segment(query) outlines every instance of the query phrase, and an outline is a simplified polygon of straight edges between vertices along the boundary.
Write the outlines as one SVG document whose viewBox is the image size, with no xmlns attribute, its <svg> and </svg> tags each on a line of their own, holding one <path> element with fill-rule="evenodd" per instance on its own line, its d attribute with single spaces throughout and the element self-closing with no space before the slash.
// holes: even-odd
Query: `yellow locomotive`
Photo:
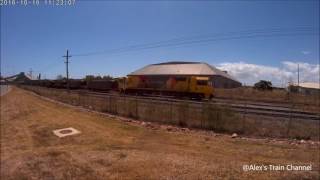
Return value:
<svg viewBox="0 0 320 180">
<path fill-rule="evenodd" d="M 141 95 L 146 94 L 165 95 L 179 97 L 187 97 L 201 99 L 205 98 L 209 99 L 213 97 L 213 87 L 212 82 L 209 77 L 201 76 L 161 76 L 157 75 L 151 76 L 145 76 L 142 75 L 138 76 L 129 76 L 125 78 L 118 79 L 118 87 L 121 92 L 129 94 L 137 94 Z"/>
</svg>

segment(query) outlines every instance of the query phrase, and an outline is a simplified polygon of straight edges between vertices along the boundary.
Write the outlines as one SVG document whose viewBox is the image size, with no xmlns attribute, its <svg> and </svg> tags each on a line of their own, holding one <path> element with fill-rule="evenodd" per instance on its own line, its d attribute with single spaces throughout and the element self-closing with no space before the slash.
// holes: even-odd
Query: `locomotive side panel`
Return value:
<svg viewBox="0 0 320 180">
<path fill-rule="evenodd" d="M 209 98 L 213 96 L 213 88 L 210 82 L 210 78 L 206 77 L 186 76 L 130 76 L 125 80 L 125 84 L 122 80 L 121 87 L 124 88 L 127 93 L 135 93 L 158 94 L 163 94 L 179 96 L 185 96 L 201 98 Z"/>
</svg>

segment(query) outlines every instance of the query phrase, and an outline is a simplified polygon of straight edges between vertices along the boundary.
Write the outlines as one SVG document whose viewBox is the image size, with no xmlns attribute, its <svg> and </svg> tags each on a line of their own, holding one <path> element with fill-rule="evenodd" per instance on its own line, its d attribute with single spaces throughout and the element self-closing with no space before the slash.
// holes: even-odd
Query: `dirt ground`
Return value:
<svg viewBox="0 0 320 180">
<path fill-rule="evenodd" d="M 320 156 L 319 143 L 289 143 L 292 141 L 268 140 L 261 140 L 250 138 L 232 138 L 228 135 L 222 135 L 200 131 L 168 131 L 162 128 L 149 128 L 135 123 L 122 121 L 115 117 L 111 117 L 45 100 L 21 89 L 13 88 L 9 93 L 1 97 L 1 179 L 146 179 L 289 179 L 319 179 L 319 160 Z M 279 171 L 243 171 L 243 165 L 255 165 L 312 165 L 312 171 L 289 171 L 285 170 Z M 61 138 L 56 137 L 52 132 L 53 130 L 67 127 L 73 127 L 83 132 L 77 135 Z"/>
</svg>

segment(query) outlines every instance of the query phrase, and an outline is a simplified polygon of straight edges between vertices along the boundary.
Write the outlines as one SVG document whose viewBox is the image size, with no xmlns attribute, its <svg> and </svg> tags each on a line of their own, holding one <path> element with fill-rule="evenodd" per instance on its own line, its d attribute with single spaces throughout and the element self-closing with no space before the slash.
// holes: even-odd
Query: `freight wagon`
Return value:
<svg viewBox="0 0 320 180">
<path fill-rule="evenodd" d="M 86 83 L 87 89 L 97 91 L 104 91 L 117 90 L 118 84 L 117 86 L 117 81 L 109 80 L 88 80 Z"/>
</svg>

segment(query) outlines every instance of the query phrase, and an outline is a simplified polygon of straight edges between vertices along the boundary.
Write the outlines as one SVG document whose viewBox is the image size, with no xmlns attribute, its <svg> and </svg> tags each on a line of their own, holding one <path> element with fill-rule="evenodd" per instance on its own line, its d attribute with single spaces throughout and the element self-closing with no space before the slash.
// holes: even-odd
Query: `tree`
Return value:
<svg viewBox="0 0 320 180">
<path fill-rule="evenodd" d="M 260 80 L 260 81 L 254 84 L 254 89 L 263 90 L 270 90 L 274 89 L 272 87 L 272 83 L 269 81 L 264 80 Z"/>
<path fill-rule="evenodd" d="M 103 76 L 103 79 L 106 80 L 113 80 L 113 77 L 109 75 L 105 76 Z"/>
<path fill-rule="evenodd" d="M 92 75 L 86 75 L 85 80 L 88 81 L 94 80 L 94 76 Z"/>
<path fill-rule="evenodd" d="M 57 75 L 56 79 L 59 80 L 63 80 L 65 78 L 60 74 L 58 75 Z"/>
<path fill-rule="evenodd" d="M 94 78 L 97 80 L 101 80 L 103 78 L 99 75 Z"/>
</svg>

